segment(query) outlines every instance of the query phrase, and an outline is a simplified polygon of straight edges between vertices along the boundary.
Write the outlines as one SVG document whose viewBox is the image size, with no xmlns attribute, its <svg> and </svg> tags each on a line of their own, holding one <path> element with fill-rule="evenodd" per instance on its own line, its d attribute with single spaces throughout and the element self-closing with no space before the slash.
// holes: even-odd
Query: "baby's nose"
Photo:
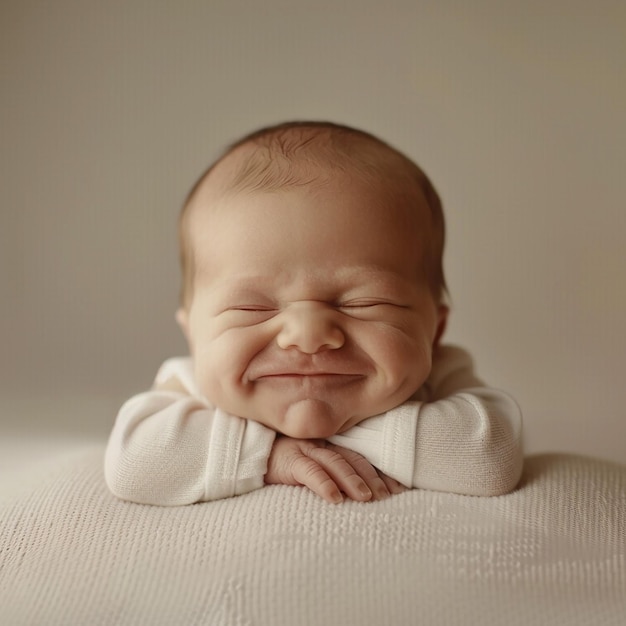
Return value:
<svg viewBox="0 0 626 626">
<path fill-rule="evenodd" d="M 337 349 L 344 345 L 345 339 L 344 335 L 335 318 L 338 313 L 331 307 L 323 303 L 306 301 L 291 304 L 282 314 L 282 326 L 277 336 L 277 342 L 280 348 L 284 349 L 295 348 L 304 353 L 311 354 L 326 350 Z"/>
</svg>

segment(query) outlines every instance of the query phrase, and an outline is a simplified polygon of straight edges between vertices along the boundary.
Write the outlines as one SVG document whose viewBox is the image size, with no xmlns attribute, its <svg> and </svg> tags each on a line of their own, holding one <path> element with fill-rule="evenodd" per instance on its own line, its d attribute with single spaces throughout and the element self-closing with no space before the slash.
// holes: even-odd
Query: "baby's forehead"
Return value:
<svg viewBox="0 0 626 626">
<path fill-rule="evenodd" d="M 367 136 L 335 136 L 331 133 L 306 134 L 300 129 L 292 129 L 281 141 L 264 139 L 250 140 L 236 145 L 214 164 L 197 186 L 195 196 L 201 205 L 209 206 L 218 199 L 237 192 L 278 191 L 285 189 L 308 189 L 337 179 L 359 180 L 374 193 L 382 192 L 389 196 L 414 197 L 421 194 L 422 188 L 420 181 L 421 170 L 408 159 L 385 144 Z"/>
</svg>

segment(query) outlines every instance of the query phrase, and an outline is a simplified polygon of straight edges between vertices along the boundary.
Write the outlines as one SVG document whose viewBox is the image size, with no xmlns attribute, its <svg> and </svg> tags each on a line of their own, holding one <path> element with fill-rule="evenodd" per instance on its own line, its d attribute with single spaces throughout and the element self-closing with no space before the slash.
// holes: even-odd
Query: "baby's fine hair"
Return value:
<svg viewBox="0 0 626 626">
<path fill-rule="evenodd" d="M 443 267 L 443 252 L 445 237 L 445 225 L 442 204 L 435 188 L 424 172 L 411 160 L 393 147 L 367 132 L 354 128 L 329 122 L 309 121 L 296 121 L 265 127 L 248 134 L 228 147 L 222 154 L 200 177 L 190 191 L 183 206 L 179 221 L 179 240 L 182 275 L 181 305 L 186 308 L 190 305 L 193 289 L 194 268 L 193 247 L 190 240 L 189 210 L 204 183 L 219 164 L 234 152 L 245 147 L 251 147 L 229 184 L 231 191 L 274 191 L 287 188 L 315 185 L 325 173 L 347 173 L 357 176 L 372 187 L 384 186 L 393 200 L 417 205 L 423 197 L 429 210 L 430 225 L 425 258 L 427 277 L 435 298 L 440 301 L 447 291 Z"/>
</svg>

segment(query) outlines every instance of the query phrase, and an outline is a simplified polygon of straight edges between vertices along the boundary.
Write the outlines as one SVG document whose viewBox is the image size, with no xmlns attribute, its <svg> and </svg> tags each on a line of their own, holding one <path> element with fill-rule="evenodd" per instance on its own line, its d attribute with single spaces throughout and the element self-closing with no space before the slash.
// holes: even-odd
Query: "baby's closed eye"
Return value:
<svg viewBox="0 0 626 626">
<path fill-rule="evenodd" d="M 270 319 L 279 313 L 279 309 L 275 306 L 269 304 L 253 303 L 244 303 L 238 304 L 230 305 L 223 310 L 222 315 L 227 317 L 235 326 L 249 326 L 262 323 Z"/>
<path fill-rule="evenodd" d="M 388 300 L 369 298 L 359 298 L 338 303 L 336 307 L 339 311 L 347 315 L 357 317 L 374 317 L 385 316 L 409 308 L 398 302 Z"/>
<path fill-rule="evenodd" d="M 367 298 L 365 299 L 358 299 L 340 302 L 337 305 L 338 308 L 370 308 L 378 306 L 398 306 L 403 307 L 404 305 L 388 300 Z"/>
<path fill-rule="evenodd" d="M 234 311 L 255 312 L 268 312 L 277 310 L 275 307 L 271 306 L 256 304 L 247 304 L 245 305 L 237 305 L 229 307 L 228 310 Z"/>
</svg>

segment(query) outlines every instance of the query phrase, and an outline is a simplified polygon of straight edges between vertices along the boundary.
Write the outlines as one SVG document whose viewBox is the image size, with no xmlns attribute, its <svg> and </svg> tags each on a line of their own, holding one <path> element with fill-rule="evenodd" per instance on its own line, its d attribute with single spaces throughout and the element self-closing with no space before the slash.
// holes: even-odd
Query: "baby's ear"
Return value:
<svg viewBox="0 0 626 626">
<path fill-rule="evenodd" d="M 438 320 L 436 332 L 435 337 L 433 343 L 433 349 L 438 346 L 447 326 L 447 322 L 449 311 L 449 307 L 441 304 L 438 308 Z"/>
<path fill-rule="evenodd" d="M 189 343 L 188 317 L 188 312 L 182 307 L 176 311 L 175 317 L 176 321 L 181 329 L 188 343 Z"/>
</svg>

